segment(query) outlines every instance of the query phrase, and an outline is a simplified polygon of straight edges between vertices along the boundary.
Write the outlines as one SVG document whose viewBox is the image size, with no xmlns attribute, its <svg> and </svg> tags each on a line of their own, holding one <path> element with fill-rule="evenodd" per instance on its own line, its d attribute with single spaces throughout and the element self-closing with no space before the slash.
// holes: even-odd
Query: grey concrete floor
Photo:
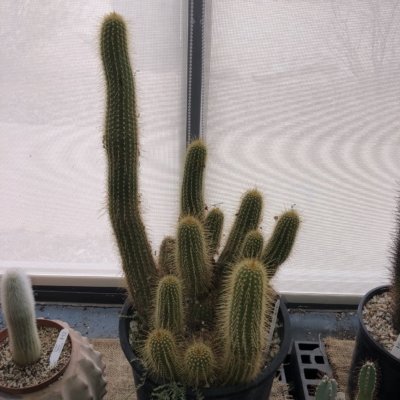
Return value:
<svg viewBox="0 0 400 400">
<path fill-rule="evenodd" d="M 65 321 L 85 336 L 92 338 L 118 338 L 118 317 L 122 306 L 104 306 L 50 303 L 36 305 L 36 316 L 51 319 L 59 319 Z M 307 310 L 296 308 L 290 310 L 290 315 L 293 338 L 295 340 L 300 340 L 315 341 L 320 337 L 333 336 L 341 338 L 354 338 L 357 326 L 356 323 L 355 311 L 313 310 Z M 0 313 L 0 328 L 4 327 L 3 317 Z"/>
<path fill-rule="evenodd" d="M 81 334 L 90 338 L 118 338 L 118 317 L 122 306 L 106 306 L 78 305 L 72 304 L 68 305 L 62 304 L 39 304 L 36 304 L 36 316 L 39 318 L 56 319 L 65 321 L 73 328 L 79 331 Z M 4 327 L 3 315 L 0 315 L 0 328 Z"/>
</svg>

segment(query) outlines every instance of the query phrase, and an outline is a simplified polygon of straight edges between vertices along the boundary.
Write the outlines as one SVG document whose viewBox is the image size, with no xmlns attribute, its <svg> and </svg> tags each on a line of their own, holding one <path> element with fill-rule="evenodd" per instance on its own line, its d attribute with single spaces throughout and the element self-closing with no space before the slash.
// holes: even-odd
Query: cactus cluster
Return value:
<svg viewBox="0 0 400 400">
<path fill-rule="evenodd" d="M 234 222 L 222 251 L 218 254 L 221 241 L 224 216 L 219 207 L 208 210 L 205 204 L 203 181 L 207 155 L 206 145 L 200 140 L 193 141 L 187 150 L 183 176 L 179 217 L 175 237 L 167 237 L 162 241 L 157 264 L 154 259 L 141 217 L 138 190 L 138 128 L 134 82 L 128 54 L 126 25 L 119 15 L 112 13 L 104 18 L 101 34 L 101 54 L 106 78 L 107 102 L 104 142 L 108 163 L 108 210 L 122 261 L 122 265 L 131 299 L 140 318 L 142 330 L 145 336 L 141 356 L 149 374 L 157 379 L 175 381 L 194 387 L 243 383 L 253 380 L 259 373 L 265 362 L 263 351 L 265 347 L 271 312 L 276 295 L 270 285 L 270 280 L 289 255 L 299 226 L 299 217 L 295 210 L 286 211 L 279 219 L 270 240 L 265 243 L 259 229 L 263 208 L 263 197 L 257 189 L 250 190 L 244 194 Z"/>
<path fill-rule="evenodd" d="M 13 360 L 17 365 L 24 366 L 33 363 L 39 360 L 41 356 L 41 346 L 36 323 L 34 304 L 34 298 L 29 277 L 21 270 L 7 270 L 2 277 L 1 288 L 1 299 L 2 309 L 8 331 L 11 352 Z"/>
<path fill-rule="evenodd" d="M 373 400 L 375 396 L 377 381 L 377 369 L 375 363 L 370 361 L 364 363 L 359 372 L 357 390 L 354 400 Z M 315 397 L 316 400 L 336 400 L 338 391 L 338 386 L 336 380 L 325 375 L 317 387 Z"/>
</svg>

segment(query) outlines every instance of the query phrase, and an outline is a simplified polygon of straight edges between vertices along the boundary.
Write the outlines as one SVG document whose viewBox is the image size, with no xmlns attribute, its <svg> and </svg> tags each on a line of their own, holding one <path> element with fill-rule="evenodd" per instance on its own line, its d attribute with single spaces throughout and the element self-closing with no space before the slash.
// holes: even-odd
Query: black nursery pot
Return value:
<svg viewBox="0 0 400 400">
<path fill-rule="evenodd" d="M 362 300 L 359 305 L 357 313 L 359 327 L 349 375 L 349 384 L 348 389 L 352 399 L 354 399 L 357 388 L 358 374 L 361 367 L 366 361 L 374 361 L 378 367 L 377 376 L 378 374 L 376 398 L 383 400 L 396 400 L 400 399 L 400 360 L 395 357 L 386 350 L 383 346 L 376 342 L 368 332 L 364 324 L 362 316 L 362 311 L 366 303 L 374 296 L 382 294 L 390 289 L 389 286 L 383 286 L 374 289 L 367 293 Z"/>
<path fill-rule="evenodd" d="M 266 368 L 264 368 L 257 378 L 248 384 L 201 389 L 200 391 L 204 400 L 218 399 L 219 400 L 251 400 L 268 399 L 276 372 L 284 360 L 289 350 L 291 340 L 290 331 L 290 323 L 288 311 L 282 299 L 281 299 L 278 319 L 281 323 L 282 327 L 280 327 L 278 332 L 281 340 L 281 344 L 279 352 Z M 137 396 L 138 400 L 150 400 L 153 390 L 163 384 L 163 383 L 153 381 L 150 377 L 145 377 L 145 372 L 141 361 L 129 343 L 129 334 L 132 311 L 132 304 L 128 301 L 124 304 L 119 321 L 119 331 L 120 343 L 123 351 L 132 368 L 135 384 L 137 388 Z M 189 389 L 186 392 L 186 399 L 198 400 L 198 394 Z"/>
</svg>

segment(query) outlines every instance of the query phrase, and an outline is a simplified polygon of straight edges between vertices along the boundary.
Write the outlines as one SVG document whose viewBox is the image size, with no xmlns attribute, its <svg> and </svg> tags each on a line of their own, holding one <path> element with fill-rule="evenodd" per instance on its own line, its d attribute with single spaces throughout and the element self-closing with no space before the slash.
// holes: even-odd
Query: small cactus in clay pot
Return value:
<svg viewBox="0 0 400 400">
<path fill-rule="evenodd" d="M 88 341 L 64 322 L 41 319 L 36 319 L 34 298 L 29 277 L 21 270 L 8 270 L 3 275 L 1 283 L 1 304 L 5 322 L 7 329 L 0 332 L 0 347 L 2 368 L 0 368 L 0 397 L 7 399 L 24 399 L 37 400 L 41 399 L 64 400 L 101 400 L 104 396 L 106 383 L 104 379 L 105 366 L 99 352 L 95 351 Z M 52 354 L 55 345 L 62 335 L 66 338 L 58 359 Z"/>
</svg>

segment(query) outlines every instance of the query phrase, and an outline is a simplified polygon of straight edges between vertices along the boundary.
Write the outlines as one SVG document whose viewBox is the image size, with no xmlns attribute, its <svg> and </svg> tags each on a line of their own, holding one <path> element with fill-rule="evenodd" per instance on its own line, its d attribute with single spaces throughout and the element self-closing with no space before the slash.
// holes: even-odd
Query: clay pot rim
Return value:
<svg viewBox="0 0 400 400">
<path fill-rule="evenodd" d="M 69 334 L 67 339 L 71 344 L 71 352 L 68 360 L 63 368 L 59 371 L 41 383 L 36 385 L 28 386 L 21 388 L 11 388 L 0 384 L 0 391 L 11 394 L 19 394 L 30 393 L 38 391 L 48 386 L 55 381 L 64 373 L 70 362 L 72 356 L 73 348 L 73 343 Z M 37 327 L 51 327 L 56 328 L 60 331 L 65 327 L 57 321 L 49 320 L 40 318 L 36 319 Z M 8 330 L 6 328 L 0 331 L 0 343 L 2 343 L 8 335 Z"/>
</svg>

